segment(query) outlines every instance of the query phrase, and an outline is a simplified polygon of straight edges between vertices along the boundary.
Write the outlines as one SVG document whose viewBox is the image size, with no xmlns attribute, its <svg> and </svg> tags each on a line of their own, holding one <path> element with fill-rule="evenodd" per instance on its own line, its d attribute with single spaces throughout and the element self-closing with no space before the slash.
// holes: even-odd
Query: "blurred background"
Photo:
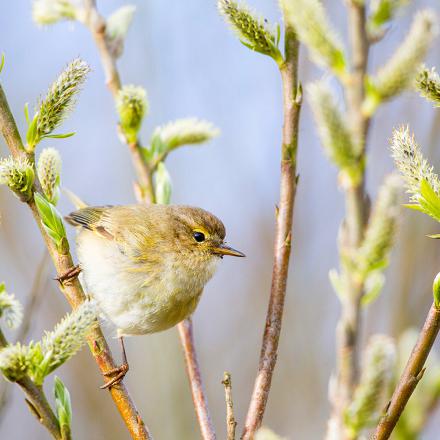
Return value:
<svg viewBox="0 0 440 440">
<path fill-rule="evenodd" d="M 149 94 L 150 112 L 140 135 L 146 143 L 154 127 L 176 118 L 194 116 L 210 120 L 221 129 L 221 136 L 201 147 L 185 147 L 172 154 L 167 164 L 174 182 L 173 202 L 200 206 L 218 215 L 227 227 L 229 243 L 247 254 L 246 260 L 224 259 L 214 279 L 208 285 L 194 317 L 196 343 L 212 414 L 220 439 L 225 436 L 225 410 L 222 377 L 225 370 L 232 373 L 234 401 L 239 428 L 243 422 L 255 376 L 270 286 L 275 205 L 278 201 L 279 158 L 281 131 L 281 84 L 276 65 L 268 58 L 244 48 L 225 25 L 216 8 L 214 0 L 129 1 L 138 7 L 119 66 L 123 82 L 144 86 Z M 289 439 L 319 439 L 324 435 L 329 409 L 327 395 L 328 381 L 335 364 L 335 328 L 339 314 L 339 303 L 328 281 L 328 270 L 338 265 L 336 237 L 344 212 L 342 196 L 336 185 L 336 170 L 323 155 L 309 107 L 305 101 L 300 122 L 299 169 L 300 177 L 295 209 L 294 242 L 284 320 L 277 366 L 264 424 Z M 70 139 L 44 141 L 39 148 L 52 145 L 60 149 L 63 159 L 62 184 L 91 204 L 133 204 L 132 184 L 134 174 L 128 152 L 115 135 L 117 119 L 112 98 L 105 86 L 99 58 L 89 32 L 79 24 L 63 23 L 47 28 L 37 28 L 31 18 L 31 1 L 1 2 L 0 50 L 7 56 L 1 80 L 22 133 L 26 133 L 23 106 L 28 101 L 31 108 L 68 62 L 79 55 L 93 67 L 74 112 L 63 125 L 63 132 L 76 131 L 76 135 Z M 421 325 L 431 302 L 431 283 L 439 269 L 440 243 L 426 238 L 426 234 L 440 232 L 436 223 L 415 212 L 402 210 L 396 245 L 382 295 L 368 310 L 363 323 L 362 339 L 379 332 L 396 337 L 409 327 Z M 142 415 L 157 439 L 198 439 L 199 435 L 176 329 L 159 334 L 126 340 L 131 369 L 125 380 Z M 34 282 L 44 255 L 43 244 L 28 210 L 4 187 L 0 187 L 0 279 L 25 304 L 35 283 L 41 300 L 31 319 L 27 340 L 40 338 L 45 329 L 50 329 L 70 307 L 57 288 L 51 264 L 43 264 L 40 282 Z M 409 123 L 430 162 L 440 165 L 440 112 L 415 94 L 410 93 L 380 108 L 372 127 L 369 145 L 368 188 L 373 198 L 383 177 L 393 168 L 387 145 L 393 127 Z M 82 439 L 125 439 L 129 437 L 106 391 L 98 390 L 102 380 L 86 348 L 57 372 L 72 393 L 74 438 Z M 11 396 L 0 415 L 0 439 L 47 439 L 48 435 L 26 408 L 19 387 L 10 386 Z M 405 35 L 415 10 L 428 6 L 440 10 L 437 0 L 420 0 L 395 22 L 384 40 L 372 49 L 371 66 L 373 71 L 387 59 Z M 325 1 L 333 22 L 344 37 L 347 30 L 344 4 L 338 0 Z M 322 72 L 310 63 L 305 49 L 301 51 L 300 76 L 303 83 L 322 77 Z M 272 22 L 281 20 L 276 1 L 252 0 L 252 5 Z M 440 419 L 434 414 L 423 438 L 437 439 Z M 97 2 L 104 16 L 127 2 L 119 0 Z M 440 68 L 439 38 L 426 63 Z M 64 196 L 58 207 L 64 215 L 73 207 Z M 9 154 L 1 138 L 0 156 Z M 112 338 L 115 356 L 119 357 L 119 347 Z M 45 381 L 51 395 L 52 377 Z M 107 328 L 109 339 L 114 330 Z"/>
</svg>

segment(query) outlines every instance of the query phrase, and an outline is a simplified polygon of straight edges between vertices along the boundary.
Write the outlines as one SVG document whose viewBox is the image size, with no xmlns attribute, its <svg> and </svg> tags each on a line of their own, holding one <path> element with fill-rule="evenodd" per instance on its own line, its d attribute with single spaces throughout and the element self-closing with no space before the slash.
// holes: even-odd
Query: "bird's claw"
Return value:
<svg viewBox="0 0 440 440">
<path fill-rule="evenodd" d="M 115 376 L 99 388 L 102 389 L 106 389 L 118 384 L 121 382 L 129 370 L 129 366 L 128 363 L 124 363 L 118 367 L 112 369 L 108 371 L 103 373 L 104 376 L 112 376 L 114 375 Z"/>
<path fill-rule="evenodd" d="M 61 285 L 69 284 L 72 281 L 78 277 L 82 270 L 79 265 L 75 265 L 59 276 L 55 278 Z"/>
</svg>

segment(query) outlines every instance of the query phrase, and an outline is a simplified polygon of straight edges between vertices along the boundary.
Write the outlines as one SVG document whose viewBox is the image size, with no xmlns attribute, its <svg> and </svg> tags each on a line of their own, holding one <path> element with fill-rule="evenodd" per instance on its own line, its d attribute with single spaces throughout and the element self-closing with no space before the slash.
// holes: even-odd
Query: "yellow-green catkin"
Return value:
<svg viewBox="0 0 440 440">
<path fill-rule="evenodd" d="M 12 345 L 8 346 L 0 350 L 0 369 L 6 379 L 13 382 L 17 381 L 21 379 L 27 374 L 29 367 L 28 347 L 24 346 L 19 343 Z"/>
<path fill-rule="evenodd" d="M 329 158 L 339 169 L 343 175 L 344 181 L 348 179 L 347 184 L 356 185 L 361 174 L 362 165 L 360 148 L 356 143 L 352 133 L 347 123 L 347 117 L 342 115 L 328 86 L 325 82 L 320 81 L 310 84 L 307 89 L 309 100 L 312 108 L 322 145 L 326 154 Z"/>
<path fill-rule="evenodd" d="M 0 283 L 0 318 L 4 320 L 9 328 L 14 329 L 18 327 L 21 323 L 23 316 L 23 309 L 21 303 L 17 300 L 13 294 L 9 294 L 6 290 L 6 287 L 4 283 Z"/>
<path fill-rule="evenodd" d="M 203 143 L 210 140 L 214 137 L 218 136 L 219 130 L 210 122 L 193 118 L 184 118 L 166 124 L 156 128 L 153 134 L 153 138 L 158 137 L 165 146 L 168 151 L 183 145 Z"/>
<path fill-rule="evenodd" d="M 75 20 L 77 17 L 77 9 L 71 1 L 67 0 L 34 0 L 32 4 L 32 17 L 35 23 L 42 26 L 54 24 L 62 20 Z"/>
<path fill-rule="evenodd" d="M 219 11 L 234 32 L 243 44 L 255 51 L 269 56 L 275 59 L 278 63 L 282 63 L 282 55 L 278 48 L 279 34 L 270 28 L 266 21 L 255 14 L 243 3 L 239 3 L 232 0 L 218 0 L 218 7 Z"/>
<path fill-rule="evenodd" d="M 421 96 L 429 100 L 433 103 L 435 107 L 440 107 L 440 78 L 438 74 L 435 70 L 435 68 L 429 69 L 423 68 L 419 73 L 416 79 L 416 86 Z"/>
<path fill-rule="evenodd" d="M 363 281 L 368 276 L 370 272 L 378 270 L 382 271 L 388 264 L 388 256 L 393 244 L 399 208 L 399 195 L 402 183 L 399 177 L 395 174 L 390 174 L 384 181 L 381 187 L 370 217 L 365 234 L 364 238 L 356 256 L 356 270 Z"/>
<path fill-rule="evenodd" d="M 116 100 L 116 107 L 119 117 L 120 127 L 129 144 L 134 143 L 137 141 L 137 136 L 142 124 L 143 119 L 146 115 L 148 111 L 148 106 L 147 95 L 145 89 L 139 86 L 129 85 L 125 85 L 118 93 Z"/>
<path fill-rule="evenodd" d="M 39 142 L 45 137 L 51 134 L 63 121 L 73 107 L 75 95 L 79 92 L 81 86 L 84 82 L 90 70 L 89 66 L 85 62 L 78 58 L 71 62 L 52 85 L 48 91 L 46 97 L 39 103 L 36 114 L 28 130 L 27 140 L 28 144 L 27 149 L 31 152 Z"/>
<path fill-rule="evenodd" d="M 0 160 L 0 184 L 4 184 L 8 186 L 22 201 L 27 202 L 32 198 L 33 192 L 33 186 L 35 175 L 33 167 L 27 158 L 20 158 L 16 159 L 11 156 L 10 157 Z"/>
<path fill-rule="evenodd" d="M 352 401 L 346 411 L 344 423 L 355 439 L 362 430 L 370 426 L 378 421 L 385 400 L 388 396 L 389 386 L 393 377 L 393 370 L 395 366 L 396 358 L 396 350 L 395 345 L 392 339 L 384 335 L 374 335 L 369 341 L 365 352 L 362 372 L 359 384 L 355 390 Z"/>
<path fill-rule="evenodd" d="M 342 76 L 345 74 L 346 66 L 345 51 L 340 38 L 330 23 L 323 6 L 320 0 L 280 0 L 281 6 L 285 13 L 286 18 L 296 31 L 299 38 L 309 50 L 312 58 L 316 64 L 333 70 L 337 75 Z"/>
<path fill-rule="evenodd" d="M 391 99 L 413 86 L 416 76 L 425 57 L 432 41 L 437 32 L 437 19 L 435 13 L 429 10 L 420 11 L 415 17 L 410 30 L 405 39 L 388 62 L 380 69 L 376 75 L 368 80 L 366 91 L 366 98 L 362 108 L 365 115 L 369 116 L 373 114 L 381 103 Z"/>
<path fill-rule="evenodd" d="M 38 159 L 37 172 L 44 194 L 49 202 L 56 205 L 59 197 L 60 176 L 62 163 L 60 154 L 55 148 L 44 148 L 42 151 Z"/>
</svg>

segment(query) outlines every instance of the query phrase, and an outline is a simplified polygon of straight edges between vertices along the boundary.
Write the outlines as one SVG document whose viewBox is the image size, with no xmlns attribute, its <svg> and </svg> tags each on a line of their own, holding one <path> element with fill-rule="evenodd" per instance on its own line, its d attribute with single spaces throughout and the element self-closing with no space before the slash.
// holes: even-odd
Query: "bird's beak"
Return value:
<svg viewBox="0 0 440 440">
<path fill-rule="evenodd" d="M 234 256 L 239 257 L 245 257 L 245 254 L 228 246 L 224 244 L 221 244 L 221 245 L 213 249 L 214 253 L 221 256 L 226 255 Z"/>
</svg>

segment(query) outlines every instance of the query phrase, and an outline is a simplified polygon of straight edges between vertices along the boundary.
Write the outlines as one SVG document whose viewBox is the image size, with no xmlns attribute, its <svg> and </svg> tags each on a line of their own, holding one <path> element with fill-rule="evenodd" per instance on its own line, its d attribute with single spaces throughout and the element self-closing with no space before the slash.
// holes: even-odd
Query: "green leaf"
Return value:
<svg viewBox="0 0 440 440">
<path fill-rule="evenodd" d="M 72 410 L 71 403 L 70 394 L 68 390 L 61 380 L 55 375 L 54 382 L 54 394 L 56 403 L 56 407 L 58 419 L 60 427 L 66 426 L 70 430 L 71 423 L 72 417 Z"/>
<path fill-rule="evenodd" d="M 28 125 L 28 127 L 31 123 L 29 113 L 29 104 L 27 103 L 25 103 L 24 108 L 24 113 L 26 121 Z"/>
<path fill-rule="evenodd" d="M 68 245 L 64 225 L 61 217 L 56 208 L 39 193 L 35 193 L 34 197 L 37 208 L 40 215 L 43 227 L 51 238 L 55 243 L 59 252 L 65 254 L 68 249 Z"/>
<path fill-rule="evenodd" d="M 419 199 L 420 205 L 435 219 L 440 222 L 440 199 L 426 179 L 423 179 L 420 184 L 420 194 L 423 199 Z"/>
<path fill-rule="evenodd" d="M 26 135 L 26 140 L 28 147 L 28 151 L 33 151 L 40 140 L 39 138 L 38 140 L 37 129 L 37 125 L 38 113 L 36 113 L 33 118 L 31 122 L 28 126 L 28 129 Z"/>
<path fill-rule="evenodd" d="M 51 134 L 45 135 L 41 138 L 53 138 L 60 139 L 67 138 L 71 137 L 75 135 L 75 132 L 69 132 L 71 133 L 59 134 Z"/>
<path fill-rule="evenodd" d="M 429 238 L 436 239 L 440 239 L 440 234 L 431 234 L 426 236 Z"/>
<path fill-rule="evenodd" d="M 2 72 L 5 62 L 5 55 L 6 54 L 2 53 L 0 64 L 0 73 Z"/>
<path fill-rule="evenodd" d="M 435 307 L 438 308 L 440 307 L 440 273 L 438 273 L 435 278 L 433 284 L 433 296 Z"/>
</svg>

